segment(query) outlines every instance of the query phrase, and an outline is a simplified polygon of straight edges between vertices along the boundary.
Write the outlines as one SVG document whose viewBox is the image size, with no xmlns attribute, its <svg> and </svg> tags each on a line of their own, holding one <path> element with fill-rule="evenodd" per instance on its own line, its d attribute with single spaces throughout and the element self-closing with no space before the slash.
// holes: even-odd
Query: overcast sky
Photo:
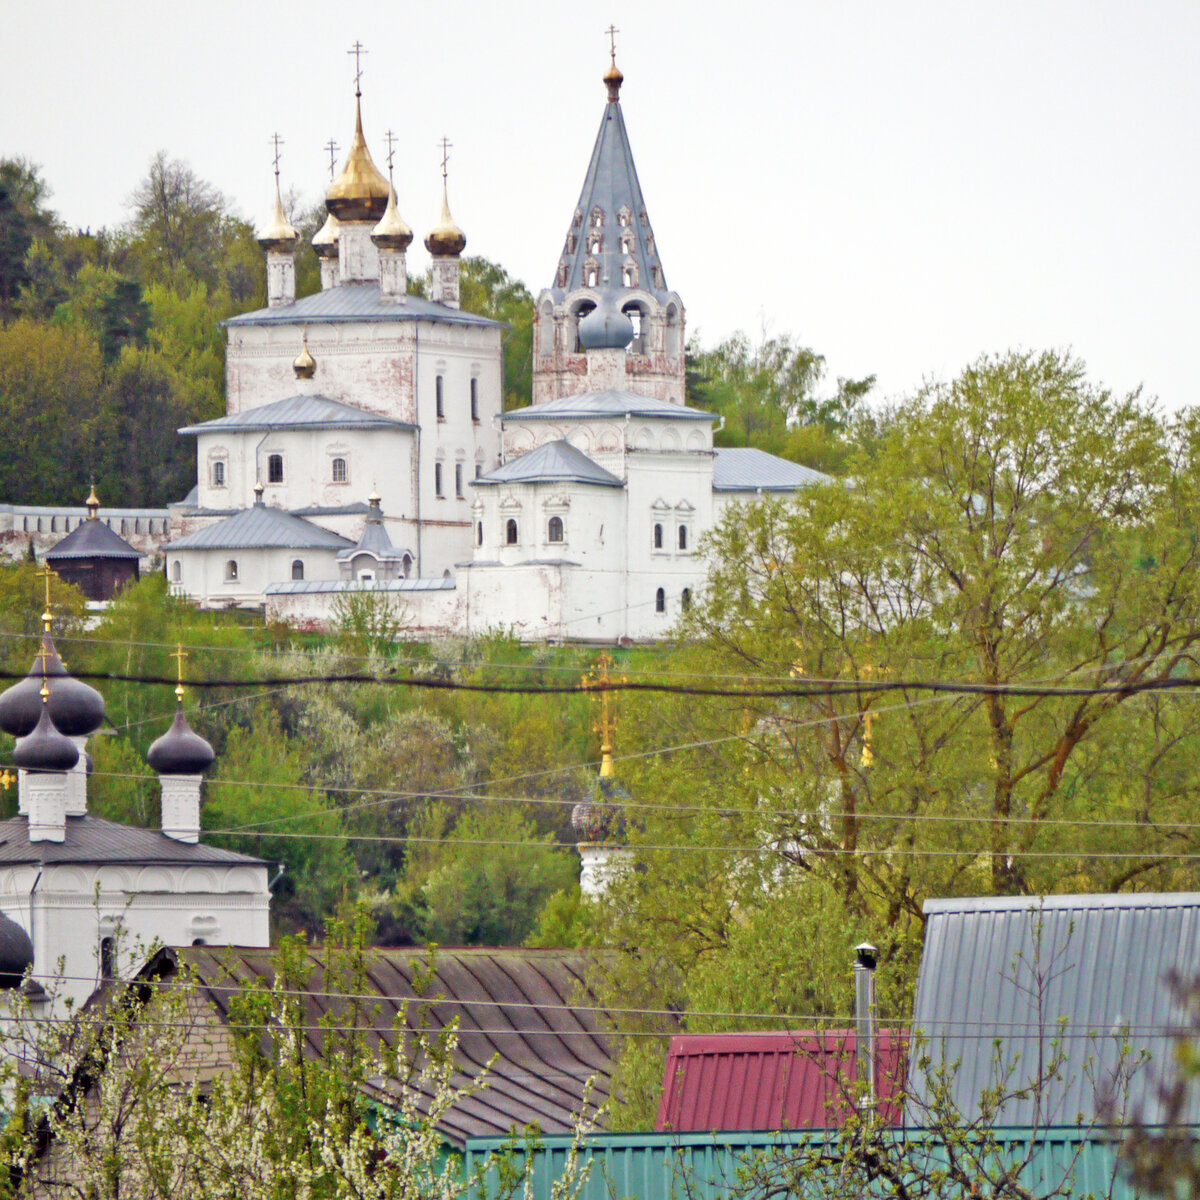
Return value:
<svg viewBox="0 0 1200 1200">
<path fill-rule="evenodd" d="M 3 19 L 6 62 L 0 76 L 0 155 L 24 155 L 39 163 L 54 192 L 53 206 L 72 225 L 96 227 L 125 219 L 124 201 L 158 148 L 183 159 L 260 224 L 271 202 L 271 133 L 283 137 L 283 183 L 316 200 L 328 180 L 324 142 L 348 144 L 353 122 L 353 40 L 364 42 L 364 126 L 377 163 L 384 164 L 384 130 L 397 132 L 396 179 L 402 214 L 418 234 L 410 270 L 427 265 L 421 241 L 438 214 L 439 138 L 452 139 L 451 206 L 473 252 L 497 260 L 536 291 L 550 282 L 603 109 L 608 23 L 616 23 L 625 116 L 668 284 L 683 296 L 690 330 L 709 342 L 734 331 L 791 333 L 826 356 L 832 375 L 878 375 L 880 396 L 907 394 L 927 376 L 947 377 L 984 351 L 1067 345 L 1087 361 L 1093 377 L 1121 390 L 1141 385 L 1171 410 L 1198 400 L 1198 114 L 1200 110 L 1200 4 L 1189 2 L 834 2 L 544 3 L 449 0 L 427 3 L 207 0 L 204 4 L 6 0 Z"/>
</svg>

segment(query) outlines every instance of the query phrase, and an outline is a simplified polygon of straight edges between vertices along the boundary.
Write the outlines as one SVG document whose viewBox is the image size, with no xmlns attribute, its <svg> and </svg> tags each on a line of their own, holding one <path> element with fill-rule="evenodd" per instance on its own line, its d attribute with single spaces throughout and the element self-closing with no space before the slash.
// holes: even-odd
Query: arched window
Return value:
<svg viewBox="0 0 1200 1200">
<path fill-rule="evenodd" d="M 435 462 L 434 467 L 434 477 L 435 495 L 439 497 L 443 497 L 443 487 L 442 462 Z"/>
<path fill-rule="evenodd" d="M 659 588 L 656 592 L 655 601 L 655 612 L 663 615 L 666 611 L 665 592 L 663 588 Z"/>
<path fill-rule="evenodd" d="M 215 460 L 211 465 L 211 483 L 214 488 L 224 487 L 226 483 L 226 464 L 224 460 Z"/>
<path fill-rule="evenodd" d="M 171 563 L 171 577 L 173 582 L 181 582 L 181 562 L 177 559 Z"/>
<path fill-rule="evenodd" d="M 551 543 L 561 543 L 564 539 L 564 528 L 562 519 L 558 516 L 554 516 L 549 519 L 547 540 Z"/>
<path fill-rule="evenodd" d="M 343 457 L 336 457 L 332 459 L 331 467 L 332 481 L 335 483 L 343 483 L 347 482 L 347 460 Z"/>
<path fill-rule="evenodd" d="M 99 963 L 101 980 L 111 980 L 116 975 L 116 946 L 115 939 L 111 936 L 107 936 L 101 939 L 99 949 Z"/>
<path fill-rule="evenodd" d="M 470 381 L 470 415 L 473 422 L 479 422 L 478 395 L 478 378 L 473 376 Z"/>
<path fill-rule="evenodd" d="M 272 484 L 279 484 L 283 482 L 284 478 L 284 463 L 282 454 L 272 454 L 268 456 L 268 482 Z"/>
<path fill-rule="evenodd" d="M 463 498 L 463 465 L 460 461 L 455 464 L 455 492 L 457 498 Z"/>
<path fill-rule="evenodd" d="M 304 578 L 304 565 L 302 560 L 296 558 L 291 565 L 291 578 L 295 581 L 302 581 Z"/>
<path fill-rule="evenodd" d="M 436 414 L 437 420 L 443 420 L 445 416 L 444 409 L 444 377 L 440 374 L 436 377 L 435 386 L 435 394 Z"/>
<path fill-rule="evenodd" d="M 199 937 L 192 939 L 192 946 L 204 946 L 208 944 L 206 939 Z"/>
<path fill-rule="evenodd" d="M 688 546 L 688 534 L 686 525 L 681 524 L 678 528 L 678 548 L 681 550 L 687 550 Z"/>
<path fill-rule="evenodd" d="M 227 560 L 225 567 L 225 580 L 228 582 L 236 582 L 238 579 L 238 564 L 236 560 Z"/>
<path fill-rule="evenodd" d="M 684 612 L 690 610 L 692 597 L 690 588 L 684 588 L 681 595 L 681 606 Z"/>
<path fill-rule="evenodd" d="M 507 545 L 514 545 L 518 544 L 518 529 L 517 520 L 510 518 L 506 521 L 505 530 L 505 541 Z"/>
<path fill-rule="evenodd" d="M 483 522 L 477 522 L 476 527 L 476 536 L 475 543 L 477 547 L 481 547 L 483 543 Z"/>
<path fill-rule="evenodd" d="M 663 527 L 661 523 L 655 523 L 653 529 L 653 548 L 657 550 L 663 549 L 664 538 Z"/>
<path fill-rule="evenodd" d="M 413 561 L 411 556 L 406 553 L 402 559 L 402 570 L 404 578 L 409 578 L 410 576 Z"/>
</svg>

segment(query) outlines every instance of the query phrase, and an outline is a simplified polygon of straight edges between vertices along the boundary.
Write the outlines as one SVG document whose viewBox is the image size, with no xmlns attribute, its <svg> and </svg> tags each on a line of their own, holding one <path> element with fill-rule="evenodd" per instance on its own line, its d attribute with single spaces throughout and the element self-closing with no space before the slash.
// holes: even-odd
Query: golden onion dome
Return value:
<svg viewBox="0 0 1200 1200">
<path fill-rule="evenodd" d="M 413 232 L 399 215 L 394 187 L 389 190 L 388 204 L 383 216 L 372 232 L 371 237 L 374 244 L 380 249 L 404 251 L 413 241 Z"/>
<path fill-rule="evenodd" d="M 430 253 L 436 256 L 456 256 L 461 254 L 466 245 L 466 235 L 454 221 L 449 209 L 445 179 L 443 185 L 443 200 L 441 216 L 438 223 L 425 239 L 425 246 Z"/>
<path fill-rule="evenodd" d="M 336 217 L 330 212 L 321 228 L 312 240 L 312 247 L 319 258 L 336 258 L 338 254 L 339 223 Z"/>
<path fill-rule="evenodd" d="M 603 81 L 606 85 L 609 101 L 618 101 L 619 93 L 624 77 L 622 73 L 616 65 L 614 56 L 610 66 L 603 76 Z"/>
<path fill-rule="evenodd" d="M 259 244 L 265 251 L 294 249 L 299 240 L 299 234 L 285 217 L 277 177 L 275 204 L 273 213 L 267 228 L 258 239 Z"/>
<path fill-rule="evenodd" d="M 317 364 L 310 352 L 307 343 L 306 329 L 302 334 L 302 348 L 300 353 L 294 361 L 293 367 L 296 378 L 300 380 L 309 380 L 314 377 Z"/>
<path fill-rule="evenodd" d="M 379 221 L 386 209 L 390 190 L 389 183 L 374 164 L 363 136 L 361 114 L 361 98 L 356 103 L 356 128 L 353 143 L 340 175 L 331 185 L 326 194 L 326 209 L 341 221 Z"/>
</svg>

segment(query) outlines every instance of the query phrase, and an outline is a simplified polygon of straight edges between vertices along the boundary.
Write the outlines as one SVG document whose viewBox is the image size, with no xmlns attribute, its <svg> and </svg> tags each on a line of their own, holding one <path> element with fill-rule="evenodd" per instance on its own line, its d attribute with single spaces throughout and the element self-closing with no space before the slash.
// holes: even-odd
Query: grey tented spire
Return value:
<svg viewBox="0 0 1200 1200">
<path fill-rule="evenodd" d="M 551 290 L 559 297 L 578 288 L 597 286 L 607 278 L 614 287 L 638 287 L 651 293 L 663 303 L 668 294 L 665 278 L 645 206 L 616 89 L 611 87 L 581 192 Z"/>
</svg>

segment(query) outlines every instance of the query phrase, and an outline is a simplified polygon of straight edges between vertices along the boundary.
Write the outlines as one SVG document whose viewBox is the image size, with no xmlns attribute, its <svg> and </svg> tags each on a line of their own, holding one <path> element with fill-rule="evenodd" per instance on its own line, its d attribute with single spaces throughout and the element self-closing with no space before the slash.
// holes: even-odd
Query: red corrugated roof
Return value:
<svg viewBox="0 0 1200 1200">
<path fill-rule="evenodd" d="M 856 1072 L 856 1037 L 852 1029 L 744 1034 L 678 1035 L 671 1038 L 666 1066 L 663 1094 L 655 1128 L 659 1131 L 765 1130 L 837 1127 L 843 1124 L 851 1108 L 846 1097 L 854 1091 Z M 890 1124 L 900 1124 L 901 1104 L 889 1101 L 902 1087 L 907 1036 L 883 1029 L 876 1036 L 876 1075 L 881 1114 Z"/>
</svg>

